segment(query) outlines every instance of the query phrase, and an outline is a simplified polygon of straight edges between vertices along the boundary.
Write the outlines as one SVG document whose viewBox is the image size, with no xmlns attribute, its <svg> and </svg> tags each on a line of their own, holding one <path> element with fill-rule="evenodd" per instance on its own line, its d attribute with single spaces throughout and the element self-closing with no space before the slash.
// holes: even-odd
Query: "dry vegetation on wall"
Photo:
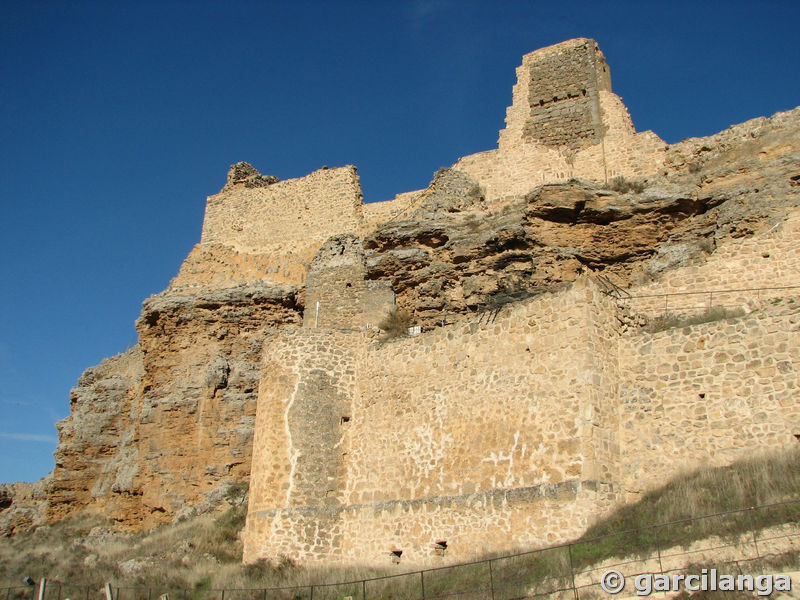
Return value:
<svg viewBox="0 0 800 600">
<path fill-rule="evenodd" d="M 384 319 L 378 325 L 382 332 L 382 340 L 387 340 L 405 336 L 408 334 L 408 329 L 411 323 L 411 314 L 405 310 L 399 309 L 394 309 L 388 313 Z"/>
<path fill-rule="evenodd" d="M 742 308 L 728 308 L 721 306 L 710 307 L 701 313 L 692 315 L 688 315 L 674 314 L 670 313 L 653 318 L 645 325 L 645 330 L 651 333 L 654 333 L 677 327 L 684 327 L 744 316 L 745 312 Z"/>
<path fill-rule="evenodd" d="M 609 181 L 609 188 L 620 193 L 627 193 L 632 192 L 636 194 L 639 194 L 643 192 L 645 188 L 645 183 L 641 181 L 629 180 L 622 176 L 618 176 Z"/>
<path fill-rule="evenodd" d="M 0 587 L 18 585 L 24 576 L 64 582 L 60 597 L 85 597 L 87 587 L 98 592 L 106 580 L 121 588 L 134 587 L 140 591 L 122 590 L 132 598 L 171 592 L 176 598 L 198 599 L 210 596 L 212 590 L 295 586 L 355 580 L 400 572 L 398 568 L 374 569 L 301 568 L 286 560 L 271 564 L 265 561 L 242 566 L 240 532 L 244 524 L 247 503 L 234 503 L 228 510 L 166 525 L 146 533 L 118 533 L 105 520 L 85 515 L 7 538 L 0 544 Z M 594 525 L 572 548 L 576 568 L 582 568 L 610 558 L 646 554 L 653 551 L 654 531 L 650 525 L 795 498 L 800 488 L 800 448 L 781 453 L 738 462 L 728 467 L 708 468 L 683 475 Z M 783 523 L 797 522 L 800 517 L 800 504 L 791 504 L 768 510 L 660 528 L 658 535 L 660 548 L 684 545 L 711 535 L 731 537 Z M 563 547 L 495 563 L 495 580 L 510 585 L 523 574 L 527 582 L 565 570 Z M 451 590 L 483 585 L 484 573 L 478 568 L 446 570 L 430 578 L 430 585 Z M 396 597 L 415 597 L 416 579 L 387 579 L 385 590 Z M 332 593 L 347 595 L 351 592 L 337 588 Z M 630 530 L 626 535 L 596 538 Z M 328 597 L 328 592 L 319 589 L 315 595 Z M 31 596 L 22 589 L 19 598 Z"/>
</svg>

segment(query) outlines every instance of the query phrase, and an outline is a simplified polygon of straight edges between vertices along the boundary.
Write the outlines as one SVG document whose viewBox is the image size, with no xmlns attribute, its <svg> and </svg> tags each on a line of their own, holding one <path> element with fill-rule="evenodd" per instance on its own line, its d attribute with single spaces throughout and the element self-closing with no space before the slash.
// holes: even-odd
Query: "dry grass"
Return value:
<svg viewBox="0 0 800 600">
<path fill-rule="evenodd" d="M 620 193 L 625 193 L 632 192 L 636 194 L 639 194 L 643 192 L 645 188 L 645 183 L 640 181 L 630 180 L 625 179 L 623 176 L 618 176 L 611 180 L 608 185 L 609 188 Z"/>
<path fill-rule="evenodd" d="M 683 327 L 739 317 L 744 315 L 744 310 L 740 308 L 735 309 L 731 309 L 721 306 L 709 307 L 701 313 L 692 315 L 667 314 L 662 316 L 655 317 L 648 322 L 644 329 L 650 333 L 654 333 L 674 328 Z"/>
<path fill-rule="evenodd" d="M 247 506 L 240 504 L 214 514 L 206 514 L 140 534 L 112 533 L 110 524 L 97 517 L 84 516 L 0 540 L 0 586 L 19 585 L 25 575 L 64 582 L 60 597 L 86 598 L 87 585 L 94 600 L 103 583 L 109 581 L 121 588 L 119 600 L 137 600 L 167 592 L 175 600 L 195 600 L 219 598 L 219 589 L 226 589 L 225 599 L 249 600 L 262 597 L 242 590 L 265 588 L 292 588 L 269 596 L 287 600 L 308 599 L 310 584 L 366 579 L 397 572 L 397 568 L 375 569 L 301 568 L 287 560 L 241 565 L 241 533 Z M 756 529 L 800 520 L 800 504 L 788 504 L 765 510 L 751 511 L 658 528 L 658 532 L 650 525 L 796 498 L 800 489 L 800 450 L 794 449 L 782 453 L 762 456 L 720 468 L 707 468 L 684 474 L 591 527 L 570 549 L 576 568 L 610 558 L 652 553 L 656 538 L 661 548 L 689 543 L 713 535 L 731 538 Z M 509 596 L 560 588 L 567 582 L 569 557 L 564 547 L 494 561 L 495 592 Z M 430 572 L 425 575 L 426 594 L 457 592 L 465 598 L 486 593 L 487 567 L 485 563 Z M 366 583 L 367 597 L 419 598 L 419 573 Z M 314 600 L 323 600 L 361 595 L 361 583 L 315 587 Z"/>
<path fill-rule="evenodd" d="M 730 537 L 776 525 L 800 520 L 800 503 L 787 504 L 768 509 L 737 513 L 655 528 L 650 525 L 674 522 L 754 506 L 776 503 L 800 497 L 800 449 L 793 448 L 783 452 L 755 457 L 737 462 L 728 467 L 706 468 L 684 474 L 663 487 L 646 494 L 638 503 L 623 507 L 590 528 L 581 539 L 587 541 L 579 551 L 583 564 L 588 564 L 613 556 L 624 556 L 637 553 L 644 555 L 653 550 L 656 538 L 662 548 L 687 544 L 713 535 Z M 602 536 L 610 536 L 596 541 L 589 541 Z"/>
<path fill-rule="evenodd" d="M 405 310 L 399 309 L 394 309 L 388 313 L 384 319 L 378 325 L 383 332 L 382 339 L 384 341 L 408 335 L 408 329 L 411 323 L 411 314 Z"/>
</svg>

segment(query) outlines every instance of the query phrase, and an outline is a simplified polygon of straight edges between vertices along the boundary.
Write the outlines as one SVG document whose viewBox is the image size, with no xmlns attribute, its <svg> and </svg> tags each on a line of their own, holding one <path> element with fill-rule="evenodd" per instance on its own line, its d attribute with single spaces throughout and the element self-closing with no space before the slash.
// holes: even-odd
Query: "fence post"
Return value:
<svg viewBox="0 0 800 600">
<path fill-rule="evenodd" d="M 421 594 L 422 600 L 425 600 L 424 576 L 424 571 L 420 571 L 421 583 Z"/>
<path fill-rule="evenodd" d="M 222 589 L 221 592 L 221 600 L 224 600 L 225 594 L 225 589 Z"/>
<path fill-rule="evenodd" d="M 366 600 L 366 580 L 362 580 L 362 600 Z"/>
<path fill-rule="evenodd" d="M 495 600 L 495 595 L 493 577 L 492 560 L 488 561 L 490 580 L 490 584 L 491 600 Z"/>
<path fill-rule="evenodd" d="M 568 549 L 570 572 L 571 580 L 571 584 L 573 589 L 575 600 L 579 600 L 579 596 L 575 581 L 574 567 L 572 551 L 572 544 L 568 544 Z"/>
<path fill-rule="evenodd" d="M 660 573 L 664 574 L 664 570 L 663 566 L 659 540 L 659 527 L 655 527 L 655 541 L 657 552 L 659 565 Z"/>
<path fill-rule="evenodd" d="M 266 600 L 267 598 L 267 590 L 268 589 L 264 588 L 263 593 L 263 600 Z"/>
<path fill-rule="evenodd" d="M 758 559 L 761 566 L 763 572 L 763 564 L 757 542 L 757 536 L 754 521 L 753 523 L 752 513 L 755 509 L 755 507 L 750 507 L 747 511 L 748 516 L 751 528 L 756 555 Z"/>
<path fill-rule="evenodd" d="M 313 587 L 313 584 L 310 588 L 310 600 L 313 600 L 314 585 Z"/>
</svg>

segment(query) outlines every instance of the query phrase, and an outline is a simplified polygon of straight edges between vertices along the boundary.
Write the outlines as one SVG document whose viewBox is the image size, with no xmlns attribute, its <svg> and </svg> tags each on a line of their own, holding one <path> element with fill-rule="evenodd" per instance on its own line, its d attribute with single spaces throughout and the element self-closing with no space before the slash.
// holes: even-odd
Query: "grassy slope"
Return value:
<svg viewBox="0 0 800 600">
<path fill-rule="evenodd" d="M 202 592 L 210 589 L 288 586 L 337 581 L 346 581 L 386 574 L 376 570 L 302 569 L 287 561 L 277 564 L 240 565 L 241 543 L 238 535 L 243 526 L 247 506 L 240 504 L 215 514 L 208 514 L 139 534 L 114 533 L 101 518 L 86 516 L 0 540 L 0 586 L 17 584 L 28 574 L 37 579 L 46 573 L 47 578 L 98 589 L 104 581 L 113 581 L 115 585 L 151 587 L 155 590 L 186 589 Z M 800 520 L 800 504 L 786 505 L 769 510 L 736 514 L 653 529 L 650 525 L 795 498 L 800 495 L 800 450 L 794 449 L 782 453 L 741 461 L 729 467 L 703 469 L 679 477 L 630 506 L 625 506 L 591 527 L 572 549 L 577 568 L 609 557 L 651 552 L 656 535 L 662 548 L 685 543 L 714 534 L 726 536 L 748 531 L 751 526 L 762 527 Z M 497 563 L 497 568 L 507 565 L 513 572 L 527 571 L 526 580 L 540 568 L 550 573 L 564 552 L 554 550 L 552 561 L 546 553 Z M 468 586 L 472 577 L 483 580 L 483 575 L 466 570 L 452 573 L 442 585 Z M 594 539 L 643 527 L 637 532 Z M 73 590 L 74 597 L 84 596 Z"/>
</svg>

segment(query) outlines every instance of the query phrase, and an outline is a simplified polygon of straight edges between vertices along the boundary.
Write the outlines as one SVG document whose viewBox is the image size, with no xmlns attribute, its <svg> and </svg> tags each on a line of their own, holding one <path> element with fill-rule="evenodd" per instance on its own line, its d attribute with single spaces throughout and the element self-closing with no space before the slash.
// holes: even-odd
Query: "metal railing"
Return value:
<svg viewBox="0 0 800 600">
<path fill-rule="evenodd" d="M 722 512 L 623 531 L 522 553 L 470 562 L 342 582 L 247 589 L 164 589 L 112 586 L 113 600 L 155 600 L 167 592 L 172 600 L 331 600 L 371 600 L 381 598 L 424 600 L 451 598 L 504 600 L 544 597 L 561 600 L 574 600 L 605 595 L 599 584 L 602 573 L 614 568 L 629 578 L 644 574 L 668 574 L 708 566 L 725 567 L 736 572 L 769 573 L 771 569 L 797 570 L 800 547 L 800 498 L 788 501 Z M 42 600 L 99 600 L 105 597 L 100 586 L 72 586 L 50 581 Z M 36 595 L 35 587 L 0 588 L 0 600 L 33 600 Z"/>
<path fill-rule="evenodd" d="M 678 311 L 690 311 L 705 310 L 717 307 L 729 308 L 740 305 L 749 300 L 775 299 L 788 291 L 790 296 L 800 295 L 800 286 L 775 286 L 769 287 L 724 289 L 637 295 L 618 295 L 618 299 L 627 303 L 632 309 L 641 310 L 648 310 L 668 314 L 671 310 Z"/>
</svg>

